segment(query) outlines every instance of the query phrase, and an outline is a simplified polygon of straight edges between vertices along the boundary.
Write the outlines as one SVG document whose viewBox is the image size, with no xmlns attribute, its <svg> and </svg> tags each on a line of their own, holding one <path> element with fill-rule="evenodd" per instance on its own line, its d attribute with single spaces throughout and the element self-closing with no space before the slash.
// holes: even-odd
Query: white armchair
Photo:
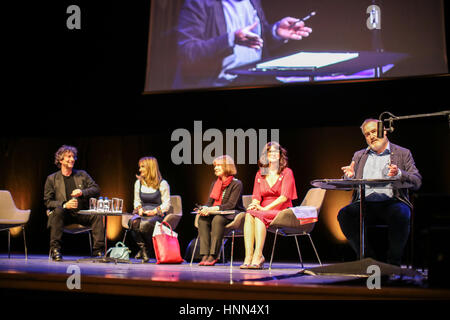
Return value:
<svg viewBox="0 0 450 320">
<path fill-rule="evenodd" d="M 316 222 L 302 224 L 294 212 L 292 208 L 288 208 L 279 212 L 275 218 L 270 224 L 267 230 L 275 234 L 269 267 L 270 271 L 272 264 L 274 254 L 277 235 L 288 236 L 294 236 L 301 264 L 303 269 L 303 263 L 297 237 L 307 235 L 313 248 L 317 259 L 320 265 L 322 264 L 317 251 L 310 235 L 310 234 L 314 227 Z M 308 191 L 300 207 L 314 207 L 318 217 L 318 215 L 324 201 L 326 190 L 318 188 L 310 188 Z"/>
<path fill-rule="evenodd" d="M 31 210 L 22 210 L 17 208 L 12 197 L 10 192 L 6 190 L 0 190 L 0 231 L 8 230 L 8 258 L 10 258 L 10 229 L 16 227 L 21 226 L 23 235 L 25 255 L 25 259 L 27 259 L 27 249 L 25 233 L 25 226 L 29 219 L 30 213 Z"/>
</svg>

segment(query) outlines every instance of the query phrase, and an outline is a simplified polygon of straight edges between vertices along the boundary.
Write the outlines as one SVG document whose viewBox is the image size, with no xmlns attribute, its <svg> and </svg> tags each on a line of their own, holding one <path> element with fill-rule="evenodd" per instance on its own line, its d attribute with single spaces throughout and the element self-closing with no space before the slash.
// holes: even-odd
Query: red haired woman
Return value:
<svg viewBox="0 0 450 320">
<path fill-rule="evenodd" d="M 266 234 L 266 230 L 270 223 L 280 211 L 292 206 L 292 200 L 298 199 L 295 185 L 295 181 L 292 170 L 288 166 L 288 159 L 286 150 L 280 146 L 278 142 L 268 142 L 265 147 L 258 162 L 259 170 L 256 174 L 251 204 L 248 206 L 244 226 L 245 257 L 244 262 L 240 267 L 242 269 L 262 269 L 265 261 L 262 251 L 264 246 Z"/>
</svg>

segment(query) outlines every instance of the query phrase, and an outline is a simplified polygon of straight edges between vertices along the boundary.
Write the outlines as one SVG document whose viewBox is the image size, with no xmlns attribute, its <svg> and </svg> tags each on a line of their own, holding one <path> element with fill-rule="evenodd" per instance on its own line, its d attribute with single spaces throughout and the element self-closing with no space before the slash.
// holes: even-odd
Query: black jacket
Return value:
<svg viewBox="0 0 450 320">
<path fill-rule="evenodd" d="M 44 201 L 47 209 L 52 210 L 63 205 L 67 200 L 64 181 L 61 170 L 60 170 L 48 176 L 45 183 L 44 192 Z M 73 175 L 76 187 L 77 188 L 82 190 L 82 196 L 78 198 L 78 209 L 89 209 L 89 199 L 93 197 L 95 198 L 100 195 L 100 189 L 99 187 L 86 171 L 80 170 L 73 170 Z"/>
<path fill-rule="evenodd" d="M 218 207 L 220 211 L 232 210 L 236 210 L 237 212 L 241 212 L 245 211 L 242 200 L 242 194 L 243 188 L 242 183 L 239 179 L 234 178 L 230 184 L 225 188 L 225 192 L 222 200 L 222 204 Z M 215 200 L 209 197 L 206 206 L 213 206 Z M 215 181 L 211 185 L 209 193 L 210 194 L 213 188 Z"/>
</svg>

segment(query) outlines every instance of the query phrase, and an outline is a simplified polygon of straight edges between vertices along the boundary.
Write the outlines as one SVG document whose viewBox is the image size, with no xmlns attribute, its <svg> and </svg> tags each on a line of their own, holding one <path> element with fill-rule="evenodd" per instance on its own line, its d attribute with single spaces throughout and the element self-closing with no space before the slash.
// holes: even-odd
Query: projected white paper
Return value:
<svg viewBox="0 0 450 320">
<path fill-rule="evenodd" d="M 303 68 L 319 68 L 330 65 L 353 59 L 358 57 L 359 53 L 341 53 L 319 52 L 300 52 L 288 56 L 272 60 L 262 63 L 257 64 L 257 69 L 287 69 L 294 68 L 292 69 Z"/>
</svg>

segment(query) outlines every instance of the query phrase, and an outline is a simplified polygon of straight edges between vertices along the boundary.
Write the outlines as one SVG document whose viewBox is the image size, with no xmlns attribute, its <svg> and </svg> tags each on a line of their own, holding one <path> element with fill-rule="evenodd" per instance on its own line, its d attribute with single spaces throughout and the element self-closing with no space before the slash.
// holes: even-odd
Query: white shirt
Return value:
<svg viewBox="0 0 450 320">
<path fill-rule="evenodd" d="M 389 178 L 385 175 L 390 170 L 386 167 L 391 164 L 391 158 L 390 143 L 388 143 L 387 147 L 381 154 L 377 154 L 375 151 L 371 150 L 368 151 L 368 157 L 363 170 L 363 179 L 385 179 Z M 390 199 L 393 197 L 393 190 L 391 184 L 387 184 L 386 186 L 378 186 L 376 187 L 366 186 L 366 191 L 365 195 L 367 201 L 382 201 Z M 401 177 L 401 173 L 400 168 L 396 177 L 391 177 L 397 179 Z"/>
<path fill-rule="evenodd" d="M 159 190 L 161 193 L 161 199 L 162 203 L 160 207 L 162 212 L 167 212 L 170 208 L 171 204 L 170 199 L 170 187 L 167 181 L 166 180 L 162 180 L 160 184 Z M 134 188 L 134 208 L 136 208 L 142 205 L 142 203 L 140 197 L 140 188 L 142 185 L 142 192 L 145 193 L 153 193 L 157 191 L 158 190 L 148 186 L 144 185 L 146 184 L 141 184 L 139 180 L 136 180 Z"/>
<path fill-rule="evenodd" d="M 235 31 L 248 26 L 258 21 L 257 27 L 250 31 L 262 37 L 261 32 L 261 25 L 260 20 L 255 9 L 249 0 L 222 0 L 222 4 L 227 28 L 229 44 L 233 48 L 234 52 L 223 60 L 222 71 L 219 76 L 219 79 L 224 79 L 228 81 L 232 80 L 237 76 L 224 73 L 225 70 L 234 68 L 243 65 L 258 61 L 262 58 L 262 49 L 254 49 L 239 45 L 235 45 L 234 40 L 234 33 Z"/>
</svg>

